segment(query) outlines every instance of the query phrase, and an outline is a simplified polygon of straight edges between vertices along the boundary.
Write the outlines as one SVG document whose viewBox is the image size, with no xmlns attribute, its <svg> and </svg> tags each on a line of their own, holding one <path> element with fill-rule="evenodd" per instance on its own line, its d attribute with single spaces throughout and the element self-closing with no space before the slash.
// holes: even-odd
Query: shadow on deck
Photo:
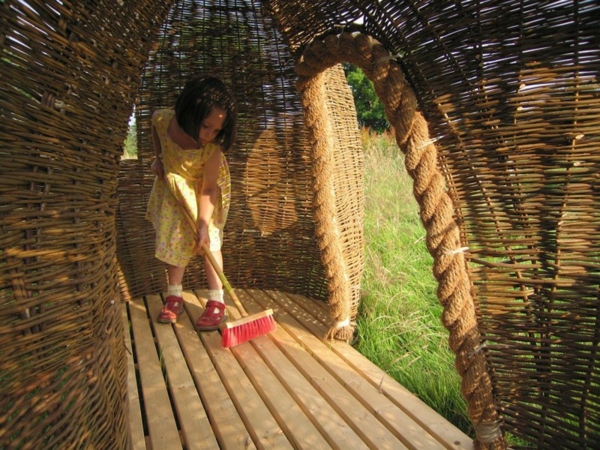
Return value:
<svg viewBox="0 0 600 450">
<path fill-rule="evenodd" d="M 206 299 L 206 291 L 185 292 L 186 310 L 176 325 L 158 324 L 156 318 L 162 306 L 161 296 L 155 295 L 135 299 L 123 306 L 129 362 L 128 388 L 133 449 L 266 449 L 305 448 L 310 450 L 331 448 L 348 449 L 473 449 L 471 439 L 347 344 L 322 340 L 330 320 L 325 305 L 302 296 L 275 291 L 239 290 L 235 291 L 251 314 L 270 308 L 274 310 L 277 323 L 277 331 L 235 347 L 223 349 L 219 332 L 196 333 L 193 324 L 202 312 Z M 234 308 L 229 307 L 230 317 L 239 317 Z"/>
</svg>

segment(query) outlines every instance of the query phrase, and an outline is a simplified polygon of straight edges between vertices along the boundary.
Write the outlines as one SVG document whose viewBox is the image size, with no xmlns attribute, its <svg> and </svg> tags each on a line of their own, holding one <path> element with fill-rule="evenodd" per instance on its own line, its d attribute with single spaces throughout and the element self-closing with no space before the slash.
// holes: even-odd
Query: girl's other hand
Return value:
<svg viewBox="0 0 600 450">
<path fill-rule="evenodd" d="M 197 226 L 196 240 L 196 244 L 198 249 L 201 249 L 202 245 L 202 244 L 206 244 L 209 248 L 210 246 L 210 240 L 208 230 L 208 226 L 206 223 L 202 222 Z"/>
<path fill-rule="evenodd" d="M 161 180 L 165 179 L 164 178 L 164 168 L 163 163 L 161 158 L 155 158 L 151 165 L 151 171 Z"/>
</svg>

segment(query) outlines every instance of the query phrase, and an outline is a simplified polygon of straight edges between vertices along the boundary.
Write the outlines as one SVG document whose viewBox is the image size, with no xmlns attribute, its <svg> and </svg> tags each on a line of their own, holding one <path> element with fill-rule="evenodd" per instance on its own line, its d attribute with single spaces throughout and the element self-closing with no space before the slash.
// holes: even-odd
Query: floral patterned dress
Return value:
<svg viewBox="0 0 600 450">
<path fill-rule="evenodd" d="M 153 124 L 159 137 L 162 150 L 162 157 L 165 174 L 165 180 L 156 179 L 151 192 L 145 219 L 152 221 L 156 234 L 156 243 L 155 256 L 160 260 L 173 266 L 186 267 L 193 255 L 200 253 L 195 244 L 195 230 L 193 224 L 197 223 L 199 197 L 202 186 L 204 164 L 218 148 L 217 144 L 209 143 L 200 149 L 183 149 L 169 138 L 167 131 L 168 127 L 175 114 L 174 110 L 166 109 L 157 112 L 153 117 Z M 210 247 L 213 252 L 221 249 L 223 232 L 230 204 L 231 190 L 230 173 L 224 154 L 219 169 L 217 202 L 209 225 Z"/>
</svg>

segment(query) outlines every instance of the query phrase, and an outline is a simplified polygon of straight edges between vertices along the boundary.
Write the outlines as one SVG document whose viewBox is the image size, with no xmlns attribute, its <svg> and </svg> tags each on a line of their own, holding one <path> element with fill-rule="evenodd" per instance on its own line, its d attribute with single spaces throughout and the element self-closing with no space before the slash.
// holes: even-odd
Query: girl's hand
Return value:
<svg viewBox="0 0 600 450">
<path fill-rule="evenodd" d="M 197 247 L 200 251 L 203 243 L 210 247 L 210 240 L 208 230 L 208 224 L 202 221 L 198 224 L 197 229 L 196 237 L 195 238 Z"/>
<path fill-rule="evenodd" d="M 151 171 L 161 180 L 165 179 L 164 178 L 164 168 L 163 164 L 162 159 L 157 157 L 158 158 L 155 158 L 151 165 Z"/>
</svg>

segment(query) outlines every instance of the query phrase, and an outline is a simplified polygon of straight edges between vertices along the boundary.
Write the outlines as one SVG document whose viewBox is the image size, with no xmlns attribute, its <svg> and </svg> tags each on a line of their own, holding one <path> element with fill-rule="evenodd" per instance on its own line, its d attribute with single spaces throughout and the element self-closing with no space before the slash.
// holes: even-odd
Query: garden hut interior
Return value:
<svg viewBox="0 0 600 450">
<path fill-rule="evenodd" d="M 1 448 L 105 448 L 127 444 L 126 404 L 127 351 L 123 344 L 122 302 L 166 291 L 165 268 L 154 258 L 153 229 L 143 216 L 153 182 L 150 119 L 153 110 L 172 106 L 185 81 L 195 75 L 216 75 L 230 85 L 238 98 L 239 126 L 237 143 L 227 156 L 232 174 L 232 206 L 225 231 L 224 259 L 228 278 L 234 287 L 283 291 L 326 304 L 332 321 L 321 338 L 346 342 L 352 338 L 360 301 L 360 283 L 363 267 L 363 158 L 352 95 L 340 64 L 358 65 L 374 84 L 412 180 L 443 311 L 442 315 L 475 432 L 474 441 L 480 448 L 506 448 L 505 432 L 520 438 L 523 448 L 588 448 L 600 447 L 600 392 L 598 344 L 600 339 L 600 184 L 598 155 L 600 118 L 598 3 L 594 1 L 328 0 L 80 0 L 4 0 L 0 5 L 0 75 L 2 176 L 0 180 L 0 310 Z M 137 158 L 121 158 L 133 110 L 137 129 Z M 202 266 L 193 262 L 183 284 L 202 288 Z"/>
</svg>

